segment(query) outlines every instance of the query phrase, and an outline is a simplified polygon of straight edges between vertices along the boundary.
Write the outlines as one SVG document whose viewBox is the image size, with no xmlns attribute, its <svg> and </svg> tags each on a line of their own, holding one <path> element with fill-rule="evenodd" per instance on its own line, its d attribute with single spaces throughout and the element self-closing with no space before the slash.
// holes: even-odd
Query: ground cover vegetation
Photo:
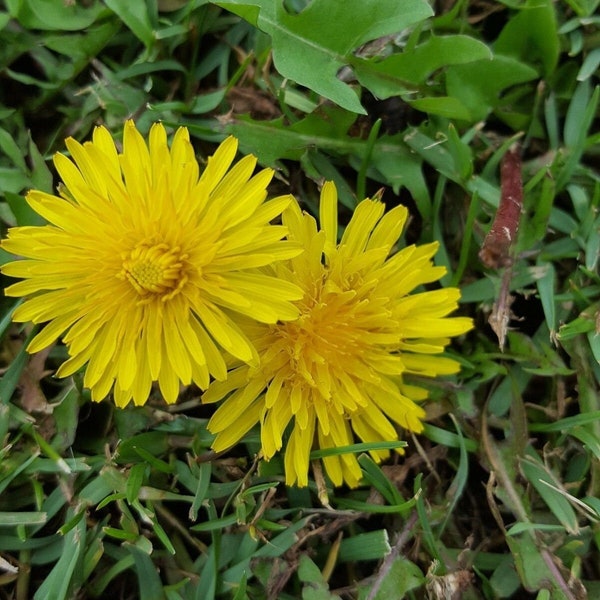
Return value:
<svg viewBox="0 0 600 600">
<path fill-rule="evenodd" d="M 144 0 L 4 0 L 0 5 L 0 204 L 2 272 L 0 410 L 0 599 L 116 598 L 149 600 L 268 599 L 579 599 L 600 597 L 600 285 L 599 18 L 597 0 L 439 0 L 285 0 Z M 91 324 L 52 342 L 74 323 L 73 306 L 54 303 L 64 326 L 56 334 L 33 322 L 48 306 L 26 281 L 45 274 L 27 261 L 11 267 L 16 255 L 52 261 L 53 239 L 43 227 L 61 217 L 56 193 L 85 205 L 94 227 L 72 217 L 74 239 L 91 240 L 85 292 L 71 301 L 109 309 L 113 332 L 157 322 L 163 358 L 148 358 L 148 372 L 131 368 L 127 347 L 145 353 L 132 331 L 116 367 L 108 369 Z M 145 155 L 157 177 L 152 193 L 175 199 L 172 223 L 165 202 L 149 222 L 165 223 L 164 239 L 178 230 L 192 249 L 172 250 L 151 236 L 129 249 L 123 220 L 101 207 L 146 186 Z M 202 228 L 185 229 L 178 217 L 200 196 L 164 192 L 168 184 L 186 179 L 176 162 L 197 163 L 207 204 Z M 292 387 L 286 403 L 288 370 L 274 361 L 279 347 L 293 354 L 298 338 L 329 368 L 300 369 L 309 387 Z M 184 266 L 209 254 L 220 266 L 209 295 L 220 308 L 257 321 L 232 325 L 197 300 L 208 288 Z M 361 372 L 362 361 L 331 362 L 333 342 L 350 322 L 355 341 L 376 340 L 369 356 L 377 377 Z M 387 296 L 399 298 L 391 315 L 415 343 L 384 354 L 379 341 L 394 328 L 368 309 L 385 304 Z M 368 392 L 372 422 L 355 411 L 345 373 L 368 385 L 402 369 L 399 383 Z M 198 317 L 189 328 L 175 312 L 166 327 L 167 310 L 149 314 L 154 295 L 187 303 Z M 318 326 L 307 318 L 305 298 L 314 271 L 323 283 L 323 316 Z M 159 261 L 168 275 L 150 283 L 139 274 L 140 257 Z M 112 253 L 125 265 L 109 290 L 102 278 Z M 103 174 L 87 195 L 68 156 L 89 176 Z M 131 204 L 128 222 L 147 230 L 146 211 Z M 400 414 L 383 391 L 415 401 Z M 337 413 L 311 395 L 314 388 L 337 401 Z M 120 293 L 140 296 L 135 311 L 115 300 Z M 263 381 L 255 370 L 258 358 L 272 367 Z M 60 259 L 69 265 L 68 239 L 62 234 Z M 250 276 L 233 272 L 240 266 L 261 269 Z M 350 422 L 358 438 L 338 433 Z M 246 220 L 263 233 L 250 236 Z M 361 266 L 345 272 L 348 259 Z"/>
</svg>

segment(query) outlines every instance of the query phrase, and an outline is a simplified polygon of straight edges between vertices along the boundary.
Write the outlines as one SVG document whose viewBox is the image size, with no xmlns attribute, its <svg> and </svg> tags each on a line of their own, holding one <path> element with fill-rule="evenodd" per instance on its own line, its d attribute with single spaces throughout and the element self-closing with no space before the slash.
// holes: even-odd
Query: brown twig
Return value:
<svg viewBox="0 0 600 600">
<path fill-rule="evenodd" d="M 370 590 L 366 600 L 373 600 L 377 594 L 383 582 L 387 576 L 396 558 L 399 556 L 402 549 L 409 540 L 412 534 L 412 530 L 417 521 L 418 516 L 416 511 L 413 511 L 407 520 L 402 530 L 398 535 L 393 547 L 390 552 L 385 558 L 381 566 Z"/>
<path fill-rule="evenodd" d="M 489 317 L 488 322 L 498 338 L 500 350 L 503 351 L 508 330 L 508 326 L 512 315 L 511 306 L 515 298 L 510 293 L 510 285 L 513 273 L 512 264 L 505 269 L 503 274 L 497 300 L 493 305 L 492 311 Z"/>
<path fill-rule="evenodd" d="M 479 255 L 481 261 L 486 267 L 495 269 L 512 265 L 511 247 L 516 237 L 520 220 L 523 202 L 523 188 L 521 170 L 521 161 L 518 144 L 514 144 L 503 157 L 501 165 L 501 197 L 498 209 L 490 229 L 483 242 Z"/>
</svg>

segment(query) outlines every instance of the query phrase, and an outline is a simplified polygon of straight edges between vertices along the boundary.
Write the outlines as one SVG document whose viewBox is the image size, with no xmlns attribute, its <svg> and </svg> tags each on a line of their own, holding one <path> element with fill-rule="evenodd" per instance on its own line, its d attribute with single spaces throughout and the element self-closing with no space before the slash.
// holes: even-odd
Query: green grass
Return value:
<svg viewBox="0 0 600 600">
<path fill-rule="evenodd" d="M 438 261 L 449 269 L 443 283 L 462 288 L 461 313 L 475 317 L 476 329 L 453 343 L 450 352 L 464 365 L 459 377 L 429 382 L 428 422 L 423 436 L 407 437 L 406 455 L 381 466 L 361 455 L 365 485 L 357 490 L 333 489 L 317 477 L 307 489 L 286 488 L 279 456 L 267 464 L 255 458 L 260 446 L 256 430 L 228 455 L 213 456 L 206 424 L 213 408 L 200 406 L 198 389 L 187 390 L 178 405 L 168 407 L 156 398 L 140 408 L 92 404 L 79 378 L 56 380 L 51 375 L 66 356 L 63 346 L 32 358 L 23 351 L 32 329 L 10 324 L 14 300 L 1 298 L 0 463 L 0 598 L 27 600 L 110 597 L 149 600 L 394 598 L 575 599 L 600 597 L 600 280 L 598 273 L 600 230 L 599 40 L 598 0 L 530 1 L 428 3 L 424 1 L 356 0 L 303 2 L 244 1 L 115 0 L 6 0 L 0 11 L 0 217 L 3 227 L 41 223 L 21 196 L 30 187 L 52 192 L 57 182 L 50 158 L 68 135 L 86 141 L 95 124 L 104 124 L 118 137 L 125 119 L 133 118 L 144 133 L 154 121 L 188 126 L 200 157 L 209 154 L 228 133 L 238 136 L 242 150 L 278 170 L 273 192 L 292 190 L 307 210 L 315 210 L 320 181 L 334 179 L 347 215 L 361 198 L 383 187 L 386 204 L 406 203 L 412 213 L 407 242 L 440 242 Z M 499 163 L 516 138 L 523 147 L 524 206 L 511 274 L 484 268 L 477 255 L 500 198 Z M 504 352 L 487 321 L 501 292 L 513 298 Z"/>
</svg>

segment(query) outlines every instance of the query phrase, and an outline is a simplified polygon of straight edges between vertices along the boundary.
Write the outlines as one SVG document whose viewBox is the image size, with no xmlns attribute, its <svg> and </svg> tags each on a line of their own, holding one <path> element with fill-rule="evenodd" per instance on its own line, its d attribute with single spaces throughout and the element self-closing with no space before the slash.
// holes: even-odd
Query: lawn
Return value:
<svg viewBox="0 0 600 600">
<path fill-rule="evenodd" d="M 5 293 L 0 298 L 0 599 L 281 600 L 505 599 L 575 600 L 600 598 L 600 117 L 600 0 L 25 0 L 0 2 L 0 276 Z"/>
</svg>

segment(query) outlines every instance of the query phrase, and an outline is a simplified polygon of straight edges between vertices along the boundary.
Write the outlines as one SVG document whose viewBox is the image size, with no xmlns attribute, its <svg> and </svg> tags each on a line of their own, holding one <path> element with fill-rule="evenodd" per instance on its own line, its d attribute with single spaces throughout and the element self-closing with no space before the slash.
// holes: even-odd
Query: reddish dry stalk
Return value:
<svg viewBox="0 0 600 600">
<path fill-rule="evenodd" d="M 485 238 L 479 254 L 480 259 L 487 268 L 497 268 L 509 266 L 512 262 L 510 250 L 517 233 L 522 209 L 523 197 L 523 188 L 521 170 L 521 161 L 518 145 L 514 144 L 503 157 L 501 165 L 501 197 L 498 209 L 490 230 Z"/>
</svg>

